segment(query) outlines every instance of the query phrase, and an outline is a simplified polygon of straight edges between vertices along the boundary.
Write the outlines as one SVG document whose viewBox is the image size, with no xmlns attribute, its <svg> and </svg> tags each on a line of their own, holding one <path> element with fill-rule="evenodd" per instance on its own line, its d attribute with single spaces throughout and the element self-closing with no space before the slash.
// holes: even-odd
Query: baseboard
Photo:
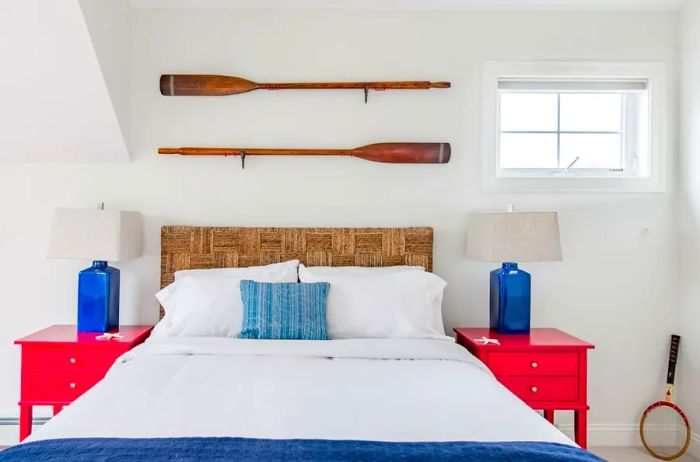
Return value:
<svg viewBox="0 0 700 462">
<path fill-rule="evenodd" d="M 688 453 L 696 458 L 700 458 L 700 434 L 696 433 L 697 432 L 692 432 L 691 437 L 691 442 L 689 448 Z"/>
<path fill-rule="evenodd" d="M 639 434 L 639 424 L 589 424 L 588 429 L 588 447 L 603 446 L 641 446 L 641 442 Z M 696 458 L 700 458 L 700 433 L 692 432 L 688 453 Z M 562 432 L 573 439 L 573 424 L 556 425 Z"/>
<path fill-rule="evenodd" d="M 11 446 L 18 443 L 19 433 L 19 417 L 0 417 L 0 446 Z M 33 420 L 33 424 L 34 428 L 43 424 L 50 419 L 48 417 L 35 417 Z"/>
<path fill-rule="evenodd" d="M 639 424 L 588 424 L 588 446 L 641 446 L 639 434 Z M 568 436 L 573 439 L 574 429 L 573 424 L 557 425 L 560 430 Z"/>
<path fill-rule="evenodd" d="M 641 446 L 639 435 L 639 426 L 636 424 L 589 424 L 588 429 L 588 446 L 592 447 L 599 446 Z M 0 417 L 0 446 L 8 446 L 17 444 L 19 428 L 19 419 L 16 417 Z M 695 457 L 700 459 L 700 434 L 693 432 L 691 436 L 691 441 L 689 453 Z M 557 425 L 560 430 L 568 436 L 573 438 L 573 424 Z M 47 417 L 35 417 L 33 420 L 33 426 L 41 425 L 50 419 Z"/>
<path fill-rule="evenodd" d="M 10 425 L 19 426 L 19 417 L 0 417 L 0 426 Z M 51 418 L 49 417 L 33 417 L 33 425 L 41 425 L 46 422 Z"/>
</svg>

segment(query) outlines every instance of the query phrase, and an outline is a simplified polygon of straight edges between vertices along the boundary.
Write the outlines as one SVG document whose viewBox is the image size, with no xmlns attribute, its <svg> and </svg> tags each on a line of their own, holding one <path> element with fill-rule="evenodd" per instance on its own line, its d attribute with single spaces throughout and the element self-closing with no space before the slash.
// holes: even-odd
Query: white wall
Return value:
<svg viewBox="0 0 700 462">
<path fill-rule="evenodd" d="M 692 424 L 700 424 L 700 397 L 697 392 L 700 381 L 700 297 L 697 290 L 700 285 L 700 270 L 698 266 L 700 259 L 700 140 L 697 135 L 700 131 L 700 58 L 700 0 L 689 0 L 682 12 L 681 33 L 682 64 L 681 71 L 681 125 L 680 188 L 678 213 L 679 233 L 679 265 L 678 270 L 679 280 L 680 332 L 683 336 L 681 344 L 680 361 L 678 368 L 678 390 L 681 406 L 685 409 Z M 696 434 L 694 438 L 695 450 L 700 452 L 700 437 Z"/>
<path fill-rule="evenodd" d="M 128 153 L 97 58 L 78 0 L 25 0 L 0 2 L 0 55 L 3 59 L 0 79 L 0 161 L 75 161 L 92 162 L 128 160 Z"/>
<path fill-rule="evenodd" d="M 676 321 L 676 260 L 673 191 L 661 194 L 484 193 L 480 185 L 481 62 L 488 60 L 647 60 L 667 62 L 670 79 L 669 127 L 675 128 L 676 16 L 670 13 L 554 12 L 524 13 L 474 13 L 211 10 L 141 10 L 133 13 L 133 162 L 126 164 L 100 165 L 71 164 L 3 165 L 0 169 L 0 195 L 3 199 L 0 227 L 0 310 L 0 359 L 10 380 L 0 381 L 0 415 L 17 414 L 19 354 L 10 340 L 48 324 L 74 321 L 76 272 L 88 263 L 42 259 L 49 213 L 54 206 L 92 206 L 99 200 L 114 208 L 138 210 L 145 214 L 145 257 L 122 265 L 122 323 L 155 322 L 158 308 L 152 296 L 158 287 L 160 226 L 164 224 L 318 226 L 380 226 L 427 225 L 436 228 L 435 272 L 448 281 L 444 315 L 448 326 L 487 324 L 488 272 L 495 265 L 468 261 L 463 256 L 465 222 L 470 210 L 501 208 L 512 202 L 522 209 L 556 209 L 560 211 L 564 262 L 526 265 L 533 275 L 533 325 L 557 326 L 598 345 L 590 355 L 590 424 L 631 440 L 644 405 L 659 395 L 664 376 L 667 335 Z M 289 147 L 348 147 L 390 140 L 451 141 L 453 149 L 451 163 L 440 166 L 385 165 L 344 158 L 250 158 L 243 173 L 238 159 L 157 157 L 157 146 L 202 145 Z M 421 92 L 375 92 L 364 106 L 361 92 L 256 92 L 225 98 L 161 97 L 157 86 L 160 73 L 226 73 L 261 81 L 397 79 L 452 80 L 453 89 Z M 675 138 L 669 136 L 665 154 L 673 172 Z"/>
</svg>

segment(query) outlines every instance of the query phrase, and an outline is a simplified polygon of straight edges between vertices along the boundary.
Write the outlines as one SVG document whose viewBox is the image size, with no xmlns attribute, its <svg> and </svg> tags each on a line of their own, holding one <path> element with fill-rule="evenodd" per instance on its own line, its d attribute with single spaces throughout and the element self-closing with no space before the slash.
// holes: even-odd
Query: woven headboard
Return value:
<svg viewBox="0 0 700 462">
<path fill-rule="evenodd" d="M 161 230 L 161 288 L 174 281 L 174 273 L 179 270 L 190 269 L 256 266 L 296 259 L 309 266 L 372 266 L 417 265 L 424 266 L 428 272 L 432 270 L 433 229 L 425 227 L 405 228 L 259 228 L 164 226 Z"/>
</svg>

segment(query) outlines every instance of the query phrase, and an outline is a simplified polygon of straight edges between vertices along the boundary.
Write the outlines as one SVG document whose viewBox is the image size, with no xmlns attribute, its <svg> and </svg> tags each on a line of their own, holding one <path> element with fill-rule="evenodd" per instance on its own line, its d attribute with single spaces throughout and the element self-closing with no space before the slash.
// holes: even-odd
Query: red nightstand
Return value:
<svg viewBox="0 0 700 462">
<path fill-rule="evenodd" d="M 530 334 L 501 334 L 487 328 L 455 328 L 458 343 L 462 345 L 489 367 L 499 381 L 532 408 L 543 411 L 547 420 L 554 423 L 554 410 L 573 410 L 575 414 L 575 440 L 581 447 L 586 448 L 587 426 L 587 351 L 595 346 L 556 329 L 548 328 L 531 329 Z M 479 343 L 475 340 L 483 337 L 499 340 L 500 345 Z"/>
<path fill-rule="evenodd" d="M 13 342 L 21 346 L 20 442 L 32 432 L 32 407 L 38 405 L 53 406 L 54 415 L 100 381 L 117 358 L 124 353 L 145 340 L 152 330 L 152 326 L 120 326 L 117 331 L 122 334 L 123 338 L 107 340 L 97 340 L 98 333 L 77 333 L 75 325 L 55 325 Z"/>
</svg>

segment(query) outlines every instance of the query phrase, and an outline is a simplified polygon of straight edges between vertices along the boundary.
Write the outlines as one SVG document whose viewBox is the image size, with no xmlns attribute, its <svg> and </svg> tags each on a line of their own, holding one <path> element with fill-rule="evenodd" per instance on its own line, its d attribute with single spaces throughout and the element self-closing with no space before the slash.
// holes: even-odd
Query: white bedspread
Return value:
<svg viewBox="0 0 700 462">
<path fill-rule="evenodd" d="M 384 441 L 544 441 L 575 444 L 499 384 L 486 368 L 463 348 L 449 341 L 433 340 L 405 340 L 264 341 L 215 338 L 154 339 L 125 354 L 112 368 L 105 379 L 33 434 L 28 440 L 75 437 L 142 437 L 231 436 L 284 439 L 289 438 L 377 440 Z"/>
</svg>

